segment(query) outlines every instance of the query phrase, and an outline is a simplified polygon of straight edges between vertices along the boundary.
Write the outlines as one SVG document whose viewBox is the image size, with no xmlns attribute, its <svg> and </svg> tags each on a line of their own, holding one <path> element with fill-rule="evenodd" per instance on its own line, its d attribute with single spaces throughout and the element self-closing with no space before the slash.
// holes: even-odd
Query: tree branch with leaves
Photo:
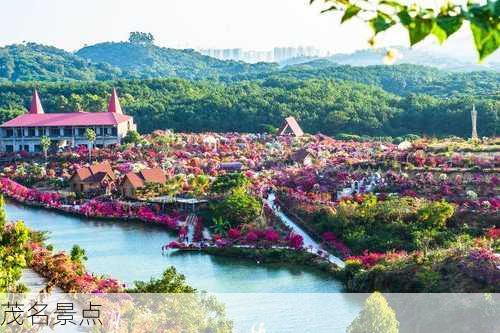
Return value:
<svg viewBox="0 0 500 333">
<path fill-rule="evenodd" d="M 408 32 L 410 44 L 412 46 L 422 41 L 432 34 L 441 44 L 460 29 L 466 20 L 470 23 L 470 27 L 480 62 L 496 51 L 500 44 L 500 1 L 496 0 L 478 1 L 473 0 L 468 2 L 455 0 L 443 1 L 435 1 L 436 5 L 431 7 L 428 2 L 424 5 L 424 1 L 378 0 L 320 0 L 328 6 L 321 12 L 339 12 L 343 13 L 340 23 L 344 23 L 354 17 L 361 19 L 369 25 L 374 33 L 369 42 L 373 46 L 377 34 L 396 26 L 404 27 Z M 317 0 L 310 0 L 310 4 L 320 2 Z"/>
</svg>

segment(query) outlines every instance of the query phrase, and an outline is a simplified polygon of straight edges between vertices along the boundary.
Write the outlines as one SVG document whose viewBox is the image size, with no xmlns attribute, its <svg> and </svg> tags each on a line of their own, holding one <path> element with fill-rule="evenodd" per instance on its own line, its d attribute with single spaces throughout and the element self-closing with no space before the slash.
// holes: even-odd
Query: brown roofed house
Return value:
<svg viewBox="0 0 500 333">
<path fill-rule="evenodd" d="M 103 189 L 107 194 L 111 189 L 111 184 L 116 178 L 110 163 L 106 161 L 101 163 L 96 163 L 88 167 L 83 167 L 76 170 L 69 180 L 71 188 L 75 193 L 101 192 Z"/>
<path fill-rule="evenodd" d="M 167 180 L 166 176 L 164 172 L 161 168 L 153 168 L 149 169 L 144 169 L 137 173 L 131 172 L 127 173 L 124 178 L 122 182 L 121 187 L 122 195 L 128 198 L 137 199 L 137 190 L 144 187 L 146 183 L 154 183 L 165 184 Z"/>
<path fill-rule="evenodd" d="M 296 137 L 300 137 L 304 135 L 304 133 L 300 126 L 294 117 L 287 117 L 284 121 L 284 122 L 282 126 L 278 131 L 278 135 L 291 135 Z"/>
</svg>

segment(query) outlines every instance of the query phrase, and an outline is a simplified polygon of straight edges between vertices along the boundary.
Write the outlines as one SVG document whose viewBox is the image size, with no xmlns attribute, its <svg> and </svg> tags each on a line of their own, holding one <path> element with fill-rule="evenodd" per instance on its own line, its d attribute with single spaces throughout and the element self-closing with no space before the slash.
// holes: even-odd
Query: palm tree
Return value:
<svg viewBox="0 0 500 333">
<path fill-rule="evenodd" d="M 87 141 L 90 143 L 89 152 L 89 162 L 91 163 L 92 161 L 91 154 L 93 147 L 93 145 L 96 139 L 96 135 L 95 131 L 91 128 L 87 128 L 85 133 Z"/>
<path fill-rule="evenodd" d="M 42 136 L 41 141 L 40 139 L 40 144 L 43 151 L 44 152 L 45 162 L 47 162 L 47 154 L 49 147 L 50 149 L 51 143 L 51 139 L 47 136 Z"/>
<path fill-rule="evenodd" d="M 184 184 L 184 177 L 181 175 L 176 175 L 176 176 L 169 179 L 167 181 L 163 186 L 163 193 L 173 198 L 174 197 L 181 191 Z"/>
<path fill-rule="evenodd" d="M 208 177 L 205 175 L 198 175 L 193 177 L 189 178 L 189 185 L 191 186 L 192 192 L 196 197 L 200 197 L 204 195 L 208 189 L 210 185 L 210 181 Z"/>
<path fill-rule="evenodd" d="M 213 218 L 213 225 L 214 223 L 213 229 L 215 233 L 223 235 L 226 234 L 227 231 L 230 227 L 230 225 L 228 221 L 221 217 L 216 217 L 218 218 Z"/>
</svg>

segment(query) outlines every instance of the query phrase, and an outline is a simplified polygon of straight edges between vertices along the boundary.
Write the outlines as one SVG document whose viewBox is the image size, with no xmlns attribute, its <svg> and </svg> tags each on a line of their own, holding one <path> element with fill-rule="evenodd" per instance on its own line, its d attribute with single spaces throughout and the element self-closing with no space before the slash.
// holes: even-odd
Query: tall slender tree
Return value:
<svg viewBox="0 0 500 333">
<path fill-rule="evenodd" d="M 43 136 L 40 141 L 40 143 L 42 150 L 44 154 L 45 162 L 47 162 L 47 154 L 49 147 L 50 149 L 51 143 L 51 139 L 47 136 Z"/>
<path fill-rule="evenodd" d="M 5 203 L 3 195 L 0 195 L 0 235 L 7 221 L 5 207 Z M 1 235 L 0 238 L 1 240 Z"/>
<path fill-rule="evenodd" d="M 85 133 L 87 141 L 88 141 L 90 145 L 89 148 L 89 161 L 91 164 L 92 160 L 92 151 L 94 144 L 94 143 L 96 140 L 96 134 L 94 130 L 90 128 L 87 128 Z"/>
</svg>

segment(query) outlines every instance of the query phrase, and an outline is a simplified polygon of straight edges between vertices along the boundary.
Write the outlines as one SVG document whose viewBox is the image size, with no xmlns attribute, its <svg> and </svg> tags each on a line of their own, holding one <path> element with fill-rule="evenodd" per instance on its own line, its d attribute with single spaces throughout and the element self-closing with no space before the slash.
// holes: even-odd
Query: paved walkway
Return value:
<svg viewBox="0 0 500 333">
<path fill-rule="evenodd" d="M 321 252 L 328 254 L 328 260 L 333 263 L 342 268 L 345 267 L 345 263 L 339 258 L 331 254 L 327 251 L 318 243 L 311 237 L 298 225 L 285 214 L 281 210 L 277 204 L 275 204 L 275 193 L 270 193 L 266 201 L 272 209 L 276 215 L 280 218 L 282 222 L 293 230 L 293 232 L 303 237 L 304 246 L 310 252 L 315 254 L 319 254 L 321 250 Z"/>
<path fill-rule="evenodd" d="M 63 303 L 65 302 L 74 304 L 74 309 L 77 313 L 81 313 L 81 309 L 78 304 L 61 289 L 57 287 L 52 288 L 50 294 L 41 293 L 47 286 L 48 280 L 41 276 L 33 270 L 29 268 L 23 270 L 23 273 L 20 282 L 26 285 L 29 289 L 27 299 L 23 301 L 23 304 L 32 304 L 36 301 L 40 304 L 46 304 L 53 309 L 57 303 Z M 71 333 L 84 332 L 90 332 L 92 328 L 78 326 L 68 324 L 70 325 L 55 325 L 52 330 L 49 326 L 39 326 L 40 329 L 36 331 L 42 333 L 57 332 Z"/>
<path fill-rule="evenodd" d="M 22 276 L 20 282 L 27 286 L 29 290 L 28 293 L 35 294 L 40 293 L 43 289 L 47 287 L 48 280 L 41 276 L 33 270 L 29 268 L 23 270 Z M 51 292 L 58 293 L 64 293 L 60 288 L 56 287 Z"/>
</svg>

